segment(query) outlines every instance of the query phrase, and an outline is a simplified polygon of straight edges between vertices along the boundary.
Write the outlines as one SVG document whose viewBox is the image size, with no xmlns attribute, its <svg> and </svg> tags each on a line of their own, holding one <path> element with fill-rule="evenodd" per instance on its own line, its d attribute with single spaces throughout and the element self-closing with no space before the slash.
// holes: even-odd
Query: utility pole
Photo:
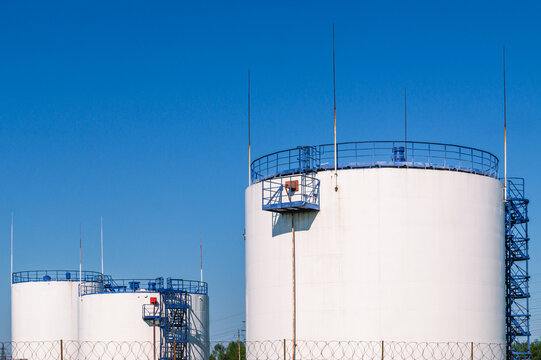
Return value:
<svg viewBox="0 0 541 360">
<path fill-rule="evenodd" d="M 238 354 L 239 354 L 238 356 L 239 360 L 241 360 L 241 353 L 240 338 L 240 329 L 238 329 Z"/>
</svg>

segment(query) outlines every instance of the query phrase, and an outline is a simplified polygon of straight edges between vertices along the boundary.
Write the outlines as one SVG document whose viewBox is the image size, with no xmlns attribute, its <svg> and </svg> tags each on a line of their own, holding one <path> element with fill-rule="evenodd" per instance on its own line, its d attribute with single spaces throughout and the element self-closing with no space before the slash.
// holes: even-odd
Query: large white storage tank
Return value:
<svg viewBox="0 0 541 360">
<path fill-rule="evenodd" d="M 55 353 L 59 353 L 59 349 L 49 349 L 52 350 L 43 354 L 44 348 L 41 344 L 47 344 L 52 346 L 61 340 L 71 342 L 78 340 L 78 287 L 81 282 L 94 283 L 99 283 L 103 277 L 98 272 L 86 271 L 82 272 L 80 279 L 79 271 L 63 270 L 44 270 L 42 271 L 25 271 L 13 273 L 11 289 L 12 334 L 13 348 L 13 358 L 26 358 L 31 359 L 39 357 L 44 359 L 55 358 Z"/>
<path fill-rule="evenodd" d="M 338 172 L 334 172 L 333 146 L 302 147 L 261 157 L 252 163 L 252 184 L 246 190 L 246 334 L 248 342 L 282 339 L 291 340 L 293 335 L 292 242 L 292 215 L 295 224 L 296 302 L 296 339 L 320 341 L 343 340 L 359 341 L 505 343 L 504 218 L 503 187 L 497 176 L 498 160 L 492 154 L 474 149 L 441 144 L 409 143 L 405 152 L 403 143 L 376 142 L 338 144 Z M 308 198 L 316 195 L 310 190 L 318 183 L 319 201 Z M 287 199 L 287 189 L 297 196 Z M 288 204 L 298 200 L 298 204 L 287 209 Z M 320 211 L 300 211 L 317 207 Z M 263 205 L 274 211 L 263 211 Z"/>
</svg>

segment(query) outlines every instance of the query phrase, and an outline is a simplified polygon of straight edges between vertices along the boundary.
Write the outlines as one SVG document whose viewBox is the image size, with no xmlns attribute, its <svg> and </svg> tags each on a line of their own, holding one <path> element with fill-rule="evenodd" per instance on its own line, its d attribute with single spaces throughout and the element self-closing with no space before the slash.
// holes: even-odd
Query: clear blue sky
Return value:
<svg viewBox="0 0 541 360">
<path fill-rule="evenodd" d="M 530 205 L 534 337 L 541 337 L 540 203 L 539 136 L 541 132 L 541 5 L 538 1 L 434 2 L 321 2 L 202 2 L 95 1 L 33 2 L 20 1 L 0 3 L 0 215 L 4 241 L 0 242 L 0 272 L 5 274 L 0 286 L 0 339 L 10 338 L 9 235 L 10 212 L 15 211 L 15 270 L 78 268 L 79 222 L 83 227 L 84 269 L 99 270 L 99 217 L 105 217 L 105 271 L 119 277 L 176 276 L 191 279 L 199 278 L 199 229 L 203 228 L 205 279 L 210 283 L 212 340 L 231 339 L 244 320 L 244 190 L 247 183 L 246 69 L 252 70 L 253 156 L 299 145 L 332 142 L 332 21 L 336 23 L 338 141 L 403 139 L 403 88 L 408 87 L 409 139 L 453 143 L 486 149 L 503 159 L 501 45 L 507 46 L 509 174 L 526 177 Z"/>
</svg>

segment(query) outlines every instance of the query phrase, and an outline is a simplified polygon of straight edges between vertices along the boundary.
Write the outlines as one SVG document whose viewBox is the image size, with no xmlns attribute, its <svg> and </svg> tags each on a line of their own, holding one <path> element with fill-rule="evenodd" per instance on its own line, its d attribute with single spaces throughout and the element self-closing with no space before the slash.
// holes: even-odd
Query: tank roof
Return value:
<svg viewBox="0 0 541 360">
<path fill-rule="evenodd" d="M 337 152 L 336 169 L 383 168 L 411 168 L 445 170 L 465 172 L 498 178 L 498 158 L 489 152 L 474 148 L 448 144 L 438 143 L 403 141 L 366 141 L 362 142 L 346 142 L 337 144 Z M 326 144 L 322 145 L 303 146 L 276 152 L 260 157 L 251 163 L 251 176 L 252 184 L 267 179 L 287 175 L 331 170 L 335 170 L 334 144 Z"/>
</svg>

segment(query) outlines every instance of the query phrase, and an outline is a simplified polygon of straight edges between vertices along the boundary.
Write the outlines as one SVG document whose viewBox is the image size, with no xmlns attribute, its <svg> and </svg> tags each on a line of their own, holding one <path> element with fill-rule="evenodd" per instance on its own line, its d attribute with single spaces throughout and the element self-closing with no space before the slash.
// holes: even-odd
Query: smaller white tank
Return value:
<svg viewBox="0 0 541 360">
<path fill-rule="evenodd" d="M 143 320 L 143 306 L 151 303 L 151 299 L 159 299 L 160 295 L 156 290 L 156 284 L 154 280 L 115 280 L 100 287 L 86 284 L 81 285 L 79 301 L 79 359 L 110 359 L 120 356 L 124 359 L 153 358 L 153 344 L 156 344 L 156 354 L 159 354 L 160 335 L 159 326 L 155 326 Z"/>
<path fill-rule="evenodd" d="M 203 360 L 209 358 L 209 314 L 207 288 L 205 283 L 171 279 L 164 283 L 163 278 L 147 280 L 113 280 L 102 285 L 82 284 L 79 301 L 79 340 L 80 346 L 79 359 L 109 359 L 120 356 L 125 359 L 153 358 L 155 350 L 157 359 L 163 351 L 171 353 L 176 345 L 177 351 L 185 349 L 190 360 Z M 166 343 L 165 339 L 166 333 L 161 325 L 172 316 L 171 311 L 182 317 L 187 333 L 183 336 L 189 343 Z M 177 301 L 177 305 L 182 305 L 182 311 L 174 306 L 166 307 L 167 302 Z"/>
<path fill-rule="evenodd" d="M 80 279 L 78 271 L 64 270 L 41 270 L 39 271 L 25 271 L 13 273 L 11 289 L 12 339 L 14 343 L 12 357 L 28 359 L 55 359 L 60 347 L 60 339 L 68 343 L 78 340 L 78 287 L 80 283 L 99 283 L 102 279 L 101 273 L 88 271 L 82 272 Z M 45 344 L 49 347 L 58 347 L 58 349 L 50 349 L 44 351 Z"/>
</svg>

